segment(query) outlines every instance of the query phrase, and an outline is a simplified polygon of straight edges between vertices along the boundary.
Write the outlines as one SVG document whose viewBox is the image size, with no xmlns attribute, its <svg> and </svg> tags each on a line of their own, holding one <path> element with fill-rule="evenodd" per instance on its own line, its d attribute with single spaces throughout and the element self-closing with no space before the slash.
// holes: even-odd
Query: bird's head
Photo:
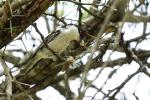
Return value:
<svg viewBox="0 0 150 100">
<path fill-rule="evenodd" d="M 78 42 L 80 42 L 80 35 L 77 27 L 73 26 L 68 26 L 66 27 L 66 31 L 69 31 L 67 32 L 66 32 L 67 38 L 71 39 L 70 40 L 70 41 L 74 41 L 74 40 Z"/>
</svg>

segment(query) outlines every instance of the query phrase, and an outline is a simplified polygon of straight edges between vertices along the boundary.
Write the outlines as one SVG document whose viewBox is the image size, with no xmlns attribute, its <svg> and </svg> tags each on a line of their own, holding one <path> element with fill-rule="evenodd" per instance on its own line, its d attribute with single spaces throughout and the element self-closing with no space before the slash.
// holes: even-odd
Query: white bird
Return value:
<svg viewBox="0 0 150 100">
<path fill-rule="evenodd" d="M 64 29 L 62 29 L 59 31 L 60 33 L 56 35 L 58 36 L 53 36 L 55 37 L 51 39 L 50 42 L 47 43 L 50 49 L 55 53 L 59 55 L 60 54 L 64 52 L 69 45 L 71 41 L 76 40 L 76 41 L 80 41 L 80 37 L 77 27 L 73 26 L 68 26 Z M 29 67 L 30 70 L 40 59 L 47 58 L 53 58 L 51 59 L 55 58 L 52 52 L 51 53 L 49 49 L 44 46 L 40 46 L 36 51 L 34 55 L 30 58 L 32 59 L 28 59 L 27 61 L 22 61 L 25 62 L 25 66 L 22 67 L 24 68 Z"/>
<path fill-rule="evenodd" d="M 73 26 L 69 26 L 64 29 L 61 29 L 54 38 L 51 39 L 49 43 L 48 41 L 48 45 L 50 49 L 52 49 L 53 52 L 59 55 L 60 54 L 66 50 L 66 49 L 69 45 L 71 41 L 75 40 L 79 42 L 80 41 L 80 37 L 77 27 Z M 42 54 L 44 57 L 46 56 L 50 56 L 48 57 L 52 56 L 52 52 L 46 48 L 41 48 L 41 49 L 39 48 L 38 52 L 40 49 L 41 53 L 41 54 L 39 53 L 36 54 L 41 56 Z"/>
</svg>

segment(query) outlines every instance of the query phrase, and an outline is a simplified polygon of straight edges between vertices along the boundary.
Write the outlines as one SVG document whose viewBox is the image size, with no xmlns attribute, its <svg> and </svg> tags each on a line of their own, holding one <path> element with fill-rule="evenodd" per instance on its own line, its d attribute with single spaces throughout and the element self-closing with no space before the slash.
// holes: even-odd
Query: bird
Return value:
<svg viewBox="0 0 150 100">
<path fill-rule="evenodd" d="M 80 42 L 80 35 L 77 27 L 72 25 L 73 26 L 66 26 L 66 28 L 61 28 L 58 30 L 57 30 L 55 35 L 53 34 L 49 34 L 51 35 L 47 36 L 51 38 L 47 38 L 46 42 L 47 42 L 48 47 L 56 54 L 59 55 L 65 51 L 71 42 L 71 41 L 75 41 Z M 42 45 L 40 46 L 39 47 L 31 57 L 30 55 L 30 59 L 26 59 L 26 61 L 24 60 L 22 64 L 23 65 L 23 69 L 28 69 L 25 67 L 29 67 L 28 70 L 28 72 L 30 68 L 31 69 L 36 63 L 42 59 L 46 58 L 50 58 L 54 59 L 56 58 L 54 54 L 47 49 L 49 48 L 44 47 L 44 44 L 40 44 Z M 25 66 L 23 64 L 24 62 Z"/>
</svg>

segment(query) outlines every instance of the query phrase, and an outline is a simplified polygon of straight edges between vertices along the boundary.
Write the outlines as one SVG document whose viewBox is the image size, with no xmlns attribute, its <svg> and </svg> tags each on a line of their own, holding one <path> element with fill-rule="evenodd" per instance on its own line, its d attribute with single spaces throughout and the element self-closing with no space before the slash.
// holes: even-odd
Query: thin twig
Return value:
<svg viewBox="0 0 150 100">
<path fill-rule="evenodd" d="M 50 27 L 47 16 L 45 15 L 43 15 L 43 18 L 45 19 L 46 27 L 49 34 L 51 32 Z"/>
<path fill-rule="evenodd" d="M 44 15 L 47 15 L 55 17 L 55 19 L 59 20 L 61 22 L 66 26 L 67 24 L 65 21 L 54 14 L 48 13 L 44 13 Z"/>
<path fill-rule="evenodd" d="M 78 24 L 78 28 L 79 32 L 81 32 L 81 28 L 82 18 L 83 13 L 82 15 L 82 10 L 79 4 L 78 6 L 79 12 Z M 81 0 L 78 1 L 81 3 Z"/>
<path fill-rule="evenodd" d="M 90 65 L 94 54 L 96 49 L 97 48 L 99 44 L 103 33 L 105 29 L 111 18 L 111 16 L 113 12 L 114 11 L 110 10 L 109 11 L 104 21 L 103 26 L 102 26 L 100 31 L 97 37 L 95 45 L 92 51 L 91 52 L 90 57 L 89 55 L 88 62 L 86 64 L 82 77 L 81 83 L 79 88 L 78 91 L 79 97 L 78 95 L 78 100 L 79 100 L 83 99 L 84 95 L 83 91 L 84 89 L 84 84 L 87 78 L 87 74 L 90 68 Z M 117 0 L 113 2 L 112 7 L 115 8 L 118 1 Z"/>
<path fill-rule="evenodd" d="M 43 35 L 42 34 L 38 29 L 36 23 L 32 24 L 32 25 L 35 29 L 36 31 L 40 36 L 45 46 L 54 56 L 58 58 L 58 60 L 62 61 L 61 57 L 54 52 L 48 45 L 45 40 Z"/>
<path fill-rule="evenodd" d="M 64 76 L 65 90 L 66 88 L 65 94 L 66 96 L 66 100 L 70 100 L 71 99 L 70 95 L 71 97 L 70 90 L 71 92 L 69 85 L 69 78 L 68 73 L 69 75 L 69 69 L 66 69 Z"/>
<path fill-rule="evenodd" d="M 19 89 L 24 92 L 24 93 L 29 99 L 30 100 L 34 100 L 31 96 L 24 88 L 22 85 L 30 86 L 28 84 L 22 83 L 17 81 L 15 77 L 13 79 L 14 84 L 15 83 L 16 83 Z"/>
<path fill-rule="evenodd" d="M 90 11 L 79 2 L 77 2 L 69 0 L 60 0 L 63 1 L 67 1 L 75 4 L 79 6 L 84 10 L 96 18 L 102 19 L 101 18 L 101 17 Z"/>
<path fill-rule="evenodd" d="M 7 98 L 6 96 L 7 100 L 12 100 L 12 78 L 9 67 L 7 65 L 5 61 L 0 57 L 0 61 L 4 69 L 5 77 L 6 75 L 6 91 L 5 89 L 6 94 Z"/>
</svg>

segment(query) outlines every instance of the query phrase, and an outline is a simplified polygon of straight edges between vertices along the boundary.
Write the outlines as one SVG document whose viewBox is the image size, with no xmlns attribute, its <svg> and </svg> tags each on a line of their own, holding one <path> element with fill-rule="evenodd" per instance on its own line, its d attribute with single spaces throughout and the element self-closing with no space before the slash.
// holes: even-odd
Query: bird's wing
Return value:
<svg viewBox="0 0 150 100">
<path fill-rule="evenodd" d="M 61 30 L 57 30 L 55 31 L 50 34 L 45 38 L 45 42 L 48 43 L 54 40 L 61 32 Z M 44 48 L 44 43 L 41 43 L 39 47 L 36 49 L 35 53 Z"/>
</svg>

